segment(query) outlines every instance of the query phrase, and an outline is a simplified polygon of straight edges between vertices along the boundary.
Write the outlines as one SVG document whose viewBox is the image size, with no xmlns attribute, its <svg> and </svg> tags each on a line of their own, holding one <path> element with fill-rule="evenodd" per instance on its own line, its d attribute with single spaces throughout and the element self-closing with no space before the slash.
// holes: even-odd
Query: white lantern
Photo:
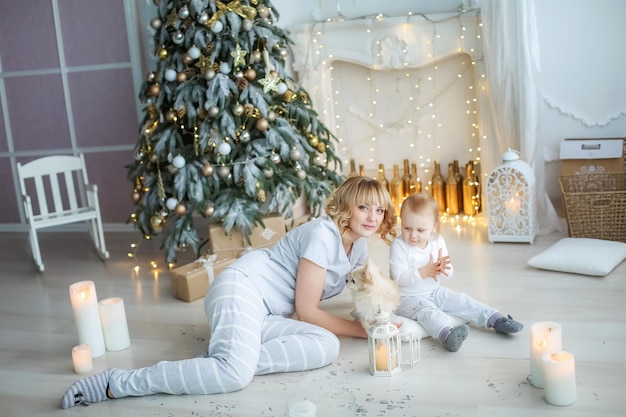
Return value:
<svg viewBox="0 0 626 417">
<path fill-rule="evenodd" d="M 401 364 L 404 366 L 411 367 L 417 363 L 420 359 L 421 351 L 421 343 L 417 333 L 415 332 L 411 332 L 405 337 L 401 335 L 401 349 L 400 353 L 401 359 Z"/>
<path fill-rule="evenodd" d="M 530 166 L 520 159 L 519 152 L 510 149 L 503 154 L 503 163 L 492 171 L 486 179 L 486 203 L 488 223 L 488 238 L 490 242 L 524 242 L 533 243 L 536 233 L 536 193 L 534 172 Z"/>
<path fill-rule="evenodd" d="M 399 330 L 394 324 L 389 322 L 389 314 L 379 306 L 375 316 L 376 322 L 368 331 L 369 365 L 369 370 L 372 375 L 377 376 L 391 376 L 401 370 L 400 364 L 401 364 L 400 350 L 401 344 Z"/>
</svg>

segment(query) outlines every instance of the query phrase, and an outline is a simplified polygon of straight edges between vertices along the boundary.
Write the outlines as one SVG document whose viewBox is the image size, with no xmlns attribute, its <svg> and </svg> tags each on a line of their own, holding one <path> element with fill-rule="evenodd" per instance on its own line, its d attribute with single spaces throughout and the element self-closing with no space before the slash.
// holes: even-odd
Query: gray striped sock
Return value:
<svg viewBox="0 0 626 417">
<path fill-rule="evenodd" d="M 109 369 L 95 375 L 79 380 L 70 386 L 65 393 L 61 401 L 61 408 L 65 409 L 80 404 L 87 405 L 98 402 L 104 401 L 108 399 L 106 391 L 108 386 L 109 380 L 113 372 L 117 372 L 121 371 L 110 367 Z"/>
</svg>

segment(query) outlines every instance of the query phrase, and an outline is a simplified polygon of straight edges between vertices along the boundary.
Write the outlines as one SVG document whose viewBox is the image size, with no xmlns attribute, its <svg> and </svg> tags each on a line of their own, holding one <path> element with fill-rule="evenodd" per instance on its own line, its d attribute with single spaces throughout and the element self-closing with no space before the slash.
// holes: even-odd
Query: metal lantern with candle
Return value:
<svg viewBox="0 0 626 417">
<path fill-rule="evenodd" d="M 376 320 L 374 325 L 368 329 L 369 369 L 370 373 L 375 376 L 391 376 L 401 370 L 401 364 L 400 349 L 401 345 L 399 329 L 392 323 L 389 320 L 390 315 L 379 305 L 375 317 Z"/>
<path fill-rule="evenodd" d="M 490 242 L 524 242 L 533 243 L 536 235 L 536 193 L 534 172 L 528 164 L 521 160 L 519 152 L 509 149 L 502 157 L 503 163 L 492 171 L 486 179 L 486 203 L 488 223 L 488 238 Z"/>
</svg>

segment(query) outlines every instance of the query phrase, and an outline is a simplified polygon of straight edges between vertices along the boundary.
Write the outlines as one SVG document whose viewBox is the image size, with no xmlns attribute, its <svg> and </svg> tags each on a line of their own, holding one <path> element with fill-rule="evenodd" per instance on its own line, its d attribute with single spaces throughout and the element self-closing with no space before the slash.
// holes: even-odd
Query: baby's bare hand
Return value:
<svg viewBox="0 0 626 417">
<path fill-rule="evenodd" d="M 439 261 L 434 261 L 432 254 L 429 254 L 429 261 L 426 265 L 419 269 L 420 274 L 423 279 L 433 279 L 438 282 L 437 276 L 439 272 L 439 264 L 438 266 Z"/>
</svg>

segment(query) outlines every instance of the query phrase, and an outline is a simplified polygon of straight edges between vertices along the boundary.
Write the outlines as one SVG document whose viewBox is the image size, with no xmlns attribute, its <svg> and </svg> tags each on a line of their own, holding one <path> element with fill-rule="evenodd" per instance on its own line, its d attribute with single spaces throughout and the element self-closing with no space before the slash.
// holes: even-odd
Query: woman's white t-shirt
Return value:
<svg viewBox="0 0 626 417">
<path fill-rule="evenodd" d="M 350 272 L 356 267 L 364 264 L 368 255 L 366 240 L 362 237 L 356 240 L 349 255 L 346 255 L 337 226 L 329 217 L 323 216 L 308 222 L 290 231 L 271 248 L 254 250 L 244 255 L 228 267 L 238 270 L 251 278 L 263 297 L 271 313 L 276 315 L 289 316 L 295 312 L 295 285 L 299 259 L 305 258 L 326 270 L 326 280 L 321 299 L 325 299 L 335 296 L 343 290 Z"/>
</svg>

